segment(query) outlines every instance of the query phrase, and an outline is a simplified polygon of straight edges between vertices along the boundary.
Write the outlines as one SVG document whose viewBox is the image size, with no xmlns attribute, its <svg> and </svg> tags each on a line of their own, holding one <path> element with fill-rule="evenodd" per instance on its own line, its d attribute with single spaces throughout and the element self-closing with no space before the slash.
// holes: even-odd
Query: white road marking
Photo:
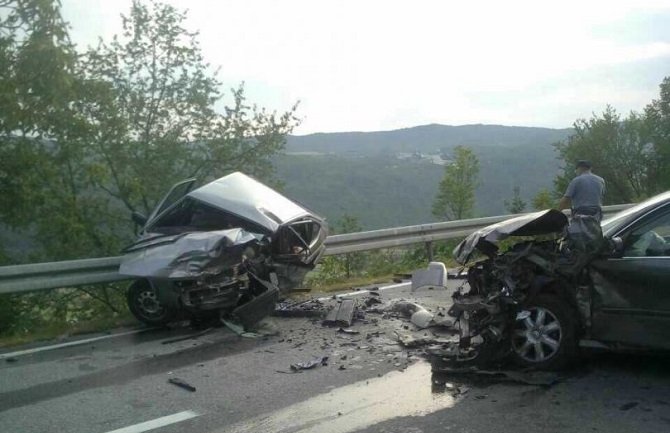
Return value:
<svg viewBox="0 0 670 433">
<path fill-rule="evenodd" d="M 354 296 L 358 296 L 370 293 L 371 290 L 358 290 L 360 291 L 348 292 L 350 293 L 338 294 L 334 296 L 337 298 L 341 298 Z M 382 287 L 371 291 L 377 291 L 381 292 L 388 289 L 392 289 L 401 287 L 406 286 L 411 286 L 411 282 L 405 282 Z M 333 298 L 330 296 L 328 297 L 324 297 L 317 299 L 320 301 L 325 301 Z"/>
<path fill-rule="evenodd" d="M 48 346 L 40 347 L 13 352 L 0 354 L 0 360 L 20 356 L 46 351 L 69 347 L 77 346 L 112 338 L 135 334 L 151 330 L 156 328 L 145 328 L 147 329 L 142 329 L 107 335 L 64 343 Z"/>
<path fill-rule="evenodd" d="M 194 411 L 188 410 L 149 421 L 137 424 L 108 432 L 109 433 L 139 433 L 144 432 L 180 422 L 200 416 L 200 414 Z"/>
</svg>

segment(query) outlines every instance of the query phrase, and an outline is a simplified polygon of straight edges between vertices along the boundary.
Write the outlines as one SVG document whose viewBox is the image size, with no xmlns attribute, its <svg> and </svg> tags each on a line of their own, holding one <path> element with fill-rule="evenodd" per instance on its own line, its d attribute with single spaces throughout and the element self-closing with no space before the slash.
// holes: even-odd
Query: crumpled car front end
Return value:
<svg viewBox="0 0 670 433">
<path fill-rule="evenodd" d="M 544 369 L 560 368 L 566 364 L 576 349 L 577 338 L 590 314 L 581 304 L 588 275 L 583 271 L 602 243 L 602 234 L 596 222 L 575 220 L 569 226 L 567 217 L 559 211 L 549 210 L 525 215 L 483 228 L 471 234 L 454 249 L 454 258 L 468 268 L 467 277 L 468 287 L 455 292 L 450 313 L 459 323 L 460 341 L 457 349 L 450 348 L 451 359 L 473 363 L 479 366 L 510 358 L 525 367 Z M 510 237 L 518 237 L 517 242 L 508 244 L 508 248 L 501 252 L 500 243 Z"/>
<path fill-rule="evenodd" d="M 184 194 L 165 205 L 174 188 L 146 223 L 137 242 L 126 249 L 119 273 L 137 278 L 128 291 L 128 304 L 135 316 L 146 323 L 163 324 L 173 320 L 182 312 L 198 316 L 215 311 L 249 326 L 271 312 L 281 292 L 290 290 L 300 285 L 306 273 L 313 268 L 324 253 L 328 226 L 321 217 L 257 181 L 241 173 L 234 173 Z"/>
</svg>

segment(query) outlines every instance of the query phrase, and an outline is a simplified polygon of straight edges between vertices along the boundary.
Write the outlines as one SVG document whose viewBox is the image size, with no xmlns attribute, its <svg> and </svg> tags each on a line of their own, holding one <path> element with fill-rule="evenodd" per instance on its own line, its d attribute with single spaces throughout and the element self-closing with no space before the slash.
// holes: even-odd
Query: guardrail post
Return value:
<svg viewBox="0 0 670 433">
<path fill-rule="evenodd" d="M 433 246 L 432 241 L 428 241 L 425 243 L 426 253 L 427 257 L 429 262 L 432 262 L 434 259 L 433 250 Z"/>
</svg>

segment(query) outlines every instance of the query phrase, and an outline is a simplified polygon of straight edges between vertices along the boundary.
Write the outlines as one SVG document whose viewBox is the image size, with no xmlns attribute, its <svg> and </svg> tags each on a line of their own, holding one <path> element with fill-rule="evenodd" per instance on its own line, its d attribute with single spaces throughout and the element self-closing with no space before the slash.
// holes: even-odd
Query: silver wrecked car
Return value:
<svg viewBox="0 0 670 433">
<path fill-rule="evenodd" d="M 301 284 L 306 273 L 311 271 L 324 252 L 328 226 L 323 218 L 243 173 L 236 172 L 194 189 L 197 180 L 191 179 L 176 184 L 148 217 L 135 213 L 132 218 L 142 227 L 138 240 L 125 249 L 119 273 L 136 278 L 127 291 L 128 307 L 138 320 L 151 325 L 164 325 L 180 317 L 195 317 L 221 315 L 250 326 L 271 312 L 281 292 L 290 290 Z"/>
</svg>

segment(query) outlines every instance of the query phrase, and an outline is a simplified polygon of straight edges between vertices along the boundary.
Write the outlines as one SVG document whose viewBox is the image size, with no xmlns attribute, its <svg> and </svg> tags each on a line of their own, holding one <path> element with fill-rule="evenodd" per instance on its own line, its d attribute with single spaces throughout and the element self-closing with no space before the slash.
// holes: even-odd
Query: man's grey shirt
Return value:
<svg viewBox="0 0 670 433">
<path fill-rule="evenodd" d="M 598 206 L 602 206 L 602 201 L 605 191 L 605 183 L 604 179 L 590 172 L 585 172 L 580 175 L 575 177 L 570 183 L 564 195 L 571 199 L 571 206 L 573 210 L 581 207 Z"/>
</svg>

